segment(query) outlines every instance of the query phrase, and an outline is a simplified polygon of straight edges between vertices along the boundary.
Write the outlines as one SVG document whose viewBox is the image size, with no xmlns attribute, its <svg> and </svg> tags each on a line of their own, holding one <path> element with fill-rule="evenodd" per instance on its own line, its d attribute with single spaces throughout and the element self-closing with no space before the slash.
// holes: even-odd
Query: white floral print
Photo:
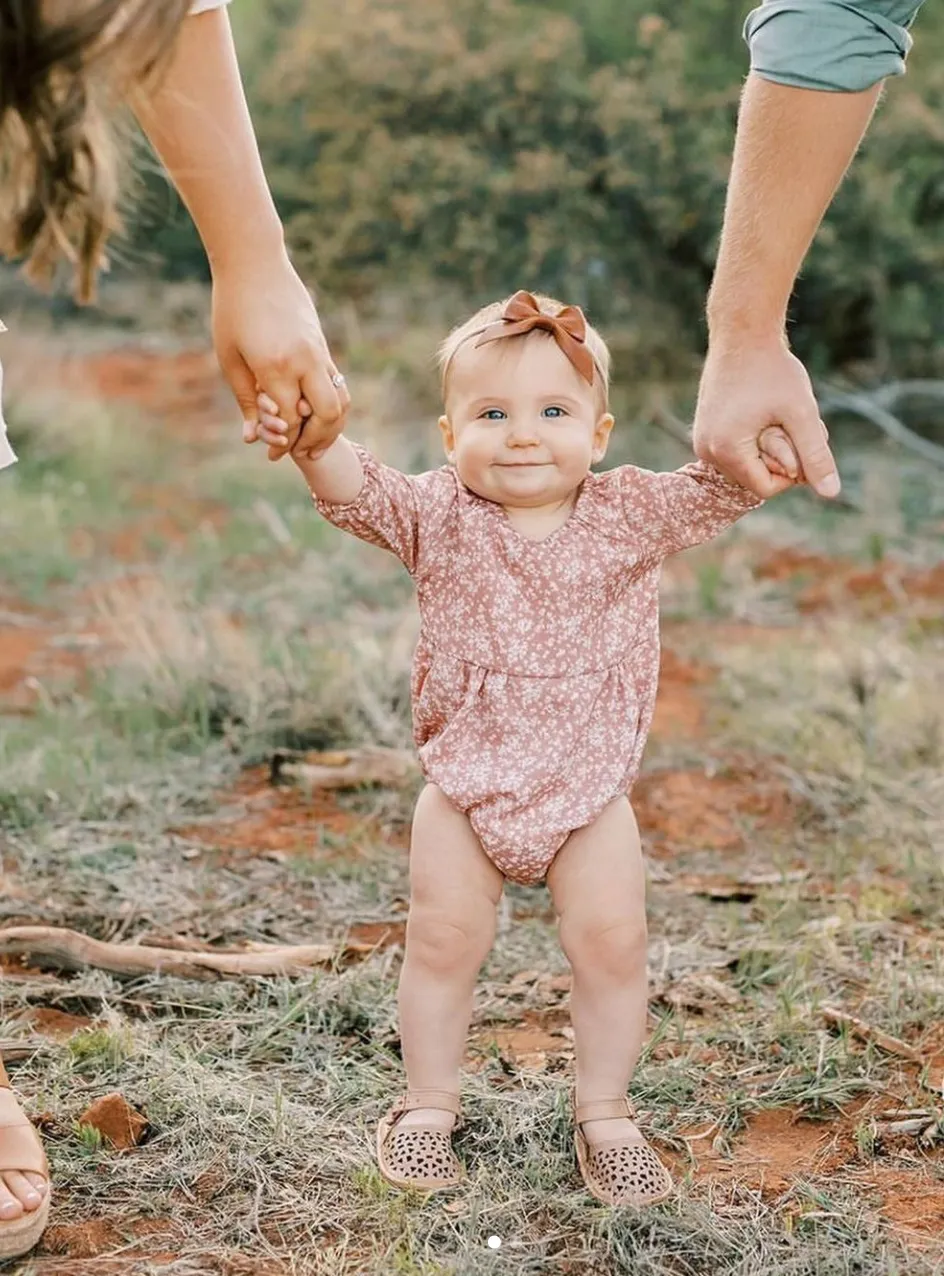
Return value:
<svg viewBox="0 0 944 1276">
<path fill-rule="evenodd" d="M 340 505 L 314 498 L 318 510 L 336 526 L 398 555 L 417 585 L 421 629 L 412 669 L 413 731 L 423 773 L 468 817 L 485 851 L 507 878 L 524 883 L 540 882 L 569 833 L 591 822 L 614 797 L 628 792 L 637 774 L 653 713 L 659 670 L 658 589 L 660 566 L 665 556 L 712 538 L 761 501 L 700 461 L 666 474 L 625 466 L 585 478 L 567 523 L 542 541 L 529 540 L 516 530 L 502 507 L 467 490 L 450 465 L 416 476 L 403 475 L 355 444 L 365 472 L 365 483 L 355 502 Z"/>
</svg>

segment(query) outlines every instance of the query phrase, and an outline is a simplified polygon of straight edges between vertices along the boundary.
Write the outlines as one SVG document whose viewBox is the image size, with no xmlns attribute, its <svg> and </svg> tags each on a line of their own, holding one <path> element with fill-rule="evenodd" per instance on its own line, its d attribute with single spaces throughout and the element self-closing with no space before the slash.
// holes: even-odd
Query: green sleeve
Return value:
<svg viewBox="0 0 944 1276">
<path fill-rule="evenodd" d="M 766 0 L 747 17 L 744 33 L 751 50 L 751 70 L 764 79 L 793 87 L 839 92 L 860 92 L 889 76 L 903 74 L 912 41 L 908 30 L 923 0 L 800 0 Z"/>
</svg>

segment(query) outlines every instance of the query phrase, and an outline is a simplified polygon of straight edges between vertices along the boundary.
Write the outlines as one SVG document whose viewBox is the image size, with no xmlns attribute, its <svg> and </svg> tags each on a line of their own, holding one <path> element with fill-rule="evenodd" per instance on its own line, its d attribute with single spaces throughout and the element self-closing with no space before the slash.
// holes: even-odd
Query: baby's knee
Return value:
<svg viewBox="0 0 944 1276">
<path fill-rule="evenodd" d="M 561 918 L 560 931 L 561 944 L 569 961 L 574 968 L 617 979 L 638 975 L 640 968 L 645 969 L 647 946 L 647 930 L 645 914 L 641 911 L 620 918 L 606 917 L 570 921 L 566 916 Z"/>
<path fill-rule="evenodd" d="M 434 908 L 411 909 L 406 931 L 406 955 L 408 959 L 440 975 L 456 975 L 478 970 L 490 950 L 495 934 L 494 912 L 489 916 L 486 910 L 480 910 L 463 917 L 452 916 Z"/>
</svg>

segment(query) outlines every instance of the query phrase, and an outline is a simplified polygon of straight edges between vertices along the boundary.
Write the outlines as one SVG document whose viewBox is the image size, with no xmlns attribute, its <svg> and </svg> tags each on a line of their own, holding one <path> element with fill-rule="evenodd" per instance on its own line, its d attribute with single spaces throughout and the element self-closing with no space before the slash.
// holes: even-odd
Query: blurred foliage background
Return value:
<svg viewBox="0 0 944 1276">
<path fill-rule="evenodd" d="M 586 306 L 597 320 L 632 330 L 632 346 L 650 374 L 661 377 L 687 366 L 703 345 L 703 308 L 717 244 L 740 87 L 749 62 L 740 29 L 750 5 L 728 0 L 472 0 L 350 0 L 330 6 L 319 0 L 236 0 L 231 9 L 245 78 L 266 167 L 297 264 L 325 298 L 354 298 L 360 306 L 393 289 L 427 297 L 433 289 L 464 293 L 470 303 L 521 286 L 544 289 Z M 872 131 L 815 244 L 795 293 L 793 343 L 814 372 L 849 370 L 868 379 L 942 374 L 944 308 L 944 7 L 928 4 L 919 17 L 909 75 L 890 84 Z M 177 279 L 205 273 L 202 249 L 173 193 L 156 171 L 146 174 L 144 201 L 128 257 Z"/>
</svg>

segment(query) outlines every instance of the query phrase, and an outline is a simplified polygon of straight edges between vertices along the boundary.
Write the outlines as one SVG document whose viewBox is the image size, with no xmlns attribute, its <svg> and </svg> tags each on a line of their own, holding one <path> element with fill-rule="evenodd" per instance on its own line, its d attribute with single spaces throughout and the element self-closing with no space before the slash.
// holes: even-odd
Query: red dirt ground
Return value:
<svg viewBox="0 0 944 1276">
<path fill-rule="evenodd" d="M 132 1259 L 146 1253 L 151 1263 L 172 1262 L 179 1258 L 182 1235 L 172 1219 L 111 1217 L 104 1216 L 73 1224 L 50 1224 L 37 1251 L 37 1255 L 59 1255 L 73 1259 L 103 1258 L 111 1252 L 120 1251 L 130 1267 Z M 119 1258 L 114 1266 L 102 1267 L 106 1273 L 120 1272 Z M 53 1267 L 44 1263 L 41 1270 L 52 1273 Z M 93 1268 L 85 1268 L 91 1276 Z"/>
<path fill-rule="evenodd" d="M 239 810 L 228 816 L 225 809 L 213 824 L 188 826 L 174 829 L 176 835 L 223 852 L 227 860 L 244 855 L 268 854 L 276 858 L 317 851 L 320 859 L 348 858 L 362 837 L 384 837 L 388 843 L 405 847 L 408 843 L 403 835 L 381 827 L 375 817 L 359 815 L 343 808 L 336 793 L 317 792 L 310 795 L 294 786 L 272 786 L 267 767 L 256 767 L 246 772 L 232 789 L 219 796 L 226 805 L 239 805 Z M 318 845 L 326 831 L 337 840 L 337 848 Z M 345 839 L 352 839 L 347 846 L 340 846 Z"/>
<path fill-rule="evenodd" d="M 889 560 L 868 569 L 850 560 L 781 548 L 771 552 L 754 565 L 754 573 L 757 578 L 797 585 L 796 604 L 801 613 L 814 613 L 828 611 L 857 611 L 864 614 L 877 614 L 904 607 L 917 613 L 931 612 L 939 615 L 944 599 L 944 563 L 925 569 L 910 568 L 901 563 Z"/>
<path fill-rule="evenodd" d="M 690 1140 L 696 1185 L 716 1190 L 737 1185 L 760 1193 L 766 1199 L 781 1198 L 800 1182 L 840 1174 L 845 1181 L 854 1181 L 864 1197 L 874 1199 L 883 1219 L 905 1242 L 923 1247 L 939 1242 L 944 1226 L 944 1180 L 933 1176 L 944 1164 L 944 1150 L 921 1154 L 906 1142 L 888 1154 L 888 1161 L 862 1161 L 857 1154 L 855 1127 L 875 1111 L 888 1105 L 888 1098 L 877 1096 L 850 1105 L 844 1113 L 819 1123 L 805 1119 L 794 1109 L 764 1109 L 750 1118 L 744 1131 L 733 1139 L 731 1160 L 715 1154 L 709 1138 Z M 680 1158 L 670 1158 L 680 1176 L 689 1169 Z"/>
<path fill-rule="evenodd" d="M 27 1024 L 36 1034 L 56 1040 L 66 1040 L 81 1031 L 91 1028 L 94 1024 L 93 1020 L 84 1016 L 77 1016 L 46 1006 L 33 1006 L 21 1015 L 17 1016 L 18 1021 Z"/>
<path fill-rule="evenodd" d="M 239 412 L 218 367 L 213 351 L 200 348 L 171 353 L 128 348 L 97 355 L 64 360 L 57 372 L 61 386 L 94 400 L 133 404 L 144 416 L 161 420 L 164 425 L 177 426 L 193 442 L 193 428 L 228 421 L 238 428 Z"/>
<path fill-rule="evenodd" d="M 663 646 L 660 679 L 655 711 L 651 730 L 653 737 L 670 739 L 680 737 L 695 739 L 704 735 L 706 711 L 701 689 L 712 681 L 713 671 L 707 666 L 686 661 L 671 648 Z"/>
<path fill-rule="evenodd" d="M 649 849 L 657 853 L 666 853 L 676 849 L 697 848 L 736 851 L 745 849 L 751 834 L 763 834 L 788 827 L 797 814 L 796 801 L 783 780 L 769 772 L 762 763 L 730 759 L 723 773 L 712 773 L 704 769 L 651 771 L 640 776 L 633 791 L 633 806 Z"/>
<path fill-rule="evenodd" d="M 98 643 L 97 635 L 89 631 L 67 637 L 76 644 L 75 649 L 54 645 L 56 639 L 64 637 L 53 623 L 32 625 L 0 626 L 0 702 L 5 712 L 24 712 L 34 707 L 41 696 L 40 685 L 53 685 L 79 678 L 87 666 L 90 652 Z"/>
</svg>

